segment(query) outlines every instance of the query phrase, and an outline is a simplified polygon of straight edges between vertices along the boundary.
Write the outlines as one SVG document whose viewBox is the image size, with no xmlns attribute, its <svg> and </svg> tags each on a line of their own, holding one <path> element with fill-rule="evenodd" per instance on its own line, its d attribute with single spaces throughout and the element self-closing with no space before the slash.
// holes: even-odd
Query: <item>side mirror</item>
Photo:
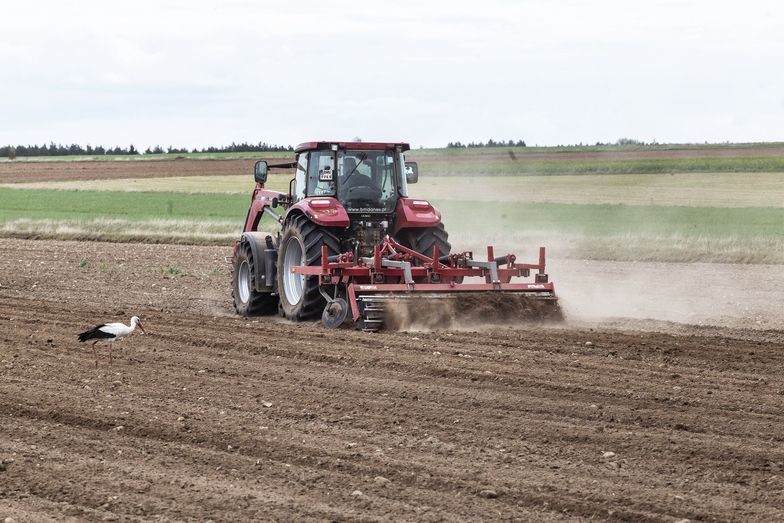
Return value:
<svg viewBox="0 0 784 523">
<path fill-rule="evenodd" d="M 405 162 L 405 170 L 406 180 L 409 184 L 418 182 L 418 166 L 416 162 Z"/>
<path fill-rule="evenodd" d="M 266 161 L 256 161 L 254 169 L 254 177 L 256 182 L 262 184 L 266 183 L 267 179 L 268 169 L 268 165 Z"/>
</svg>

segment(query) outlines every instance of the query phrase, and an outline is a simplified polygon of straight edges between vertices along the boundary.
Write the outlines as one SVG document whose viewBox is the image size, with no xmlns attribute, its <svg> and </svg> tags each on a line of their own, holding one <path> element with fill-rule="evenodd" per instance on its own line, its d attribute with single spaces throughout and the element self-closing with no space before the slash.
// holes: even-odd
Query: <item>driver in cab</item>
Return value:
<svg viewBox="0 0 784 523">
<path fill-rule="evenodd" d="M 341 185 L 344 191 L 349 191 L 354 187 L 370 187 L 377 190 L 380 190 L 377 183 L 369 176 L 361 171 L 368 171 L 372 173 L 372 166 L 370 162 L 364 162 L 358 163 L 355 157 L 348 156 L 343 159 L 342 165 L 343 169 L 341 175 Z"/>
</svg>

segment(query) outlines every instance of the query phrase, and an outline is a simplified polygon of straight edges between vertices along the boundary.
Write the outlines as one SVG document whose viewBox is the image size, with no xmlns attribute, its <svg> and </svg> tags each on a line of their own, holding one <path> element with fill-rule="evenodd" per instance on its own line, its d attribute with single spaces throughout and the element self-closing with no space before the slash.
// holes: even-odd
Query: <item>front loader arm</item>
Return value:
<svg viewBox="0 0 784 523">
<path fill-rule="evenodd" d="M 282 219 L 278 214 L 272 210 L 273 206 L 273 199 L 276 203 L 286 201 L 287 195 L 281 192 L 269 190 L 257 187 L 254 191 L 244 227 L 242 232 L 254 232 L 258 230 L 258 226 L 262 216 L 265 212 L 278 222 L 280 223 Z"/>
</svg>

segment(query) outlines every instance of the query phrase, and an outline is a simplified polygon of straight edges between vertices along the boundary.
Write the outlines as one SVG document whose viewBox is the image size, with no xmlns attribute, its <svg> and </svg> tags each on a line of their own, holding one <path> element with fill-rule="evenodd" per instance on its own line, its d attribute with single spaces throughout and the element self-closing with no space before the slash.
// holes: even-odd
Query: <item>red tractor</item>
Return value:
<svg viewBox="0 0 784 523">
<path fill-rule="evenodd" d="M 361 330 L 378 330 L 384 321 L 384 303 L 391 299 L 452 297 L 461 293 L 492 292 L 524 294 L 557 306 L 554 288 L 544 271 L 544 248 L 540 249 L 539 264 L 517 264 L 513 254 L 495 258 L 489 246 L 487 261 L 474 260 L 472 252 L 453 254 L 439 211 L 427 201 L 409 197 L 408 185 L 418 180 L 417 163 L 405 161 L 404 153 L 410 149 L 406 143 L 334 142 L 307 142 L 297 146 L 295 162 L 271 165 L 264 161 L 255 163 L 255 188 L 241 238 L 235 242 L 233 257 L 233 299 L 237 313 L 244 316 L 277 312 L 293 322 L 321 318 L 326 327 L 342 325 L 349 314 Z M 264 189 L 269 168 L 297 169 L 286 193 Z M 266 213 L 282 226 L 276 237 L 257 231 L 261 218 Z M 510 283 L 512 277 L 529 276 L 531 269 L 536 271 L 535 283 Z M 481 277 L 485 283 L 463 283 L 466 277 Z"/>
</svg>

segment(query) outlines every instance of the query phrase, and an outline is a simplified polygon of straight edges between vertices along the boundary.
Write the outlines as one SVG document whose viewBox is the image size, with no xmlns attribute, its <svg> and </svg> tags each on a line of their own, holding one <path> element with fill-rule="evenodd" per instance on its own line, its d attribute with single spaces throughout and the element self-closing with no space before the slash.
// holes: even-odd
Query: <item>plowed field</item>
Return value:
<svg viewBox="0 0 784 523">
<path fill-rule="evenodd" d="M 239 319 L 230 311 L 226 249 L 210 247 L 0 240 L 0 516 L 20 521 L 121 520 L 125 521 L 376 520 L 466 521 L 471 520 L 778 521 L 784 518 L 784 337 L 781 330 L 680 326 L 665 333 L 621 330 L 586 322 L 541 330 L 527 325 L 501 329 L 366 334 L 348 330 L 328 331 L 315 324 L 289 324 L 273 318 Z M 149 335 L 132 337 L 115 346 L 115 363 L 110 367 L 103 352 L 97 370 L 89 347 L 76 342 L 76 334 L 98 322 L 127 320 L 139 314 Z M 782 317 L 771 303 L 772 326 Z"/>
<path fill-rule="evenodd" d="M 198 160 L 179 159 L 175 160 L 128 161 L 93 161 L 11 162 L 0 163 L 0 183 L 14 183 L 52 181 L 100 180 L 108 179 L 149 178 L 187 176 L 213 176 L 247 174 L 253 172 L 254 159 Z M 267 158 L 272 163 L 278 159 Z M 290 161 L 288 157 L 280 160 Z"/>
</svg>

